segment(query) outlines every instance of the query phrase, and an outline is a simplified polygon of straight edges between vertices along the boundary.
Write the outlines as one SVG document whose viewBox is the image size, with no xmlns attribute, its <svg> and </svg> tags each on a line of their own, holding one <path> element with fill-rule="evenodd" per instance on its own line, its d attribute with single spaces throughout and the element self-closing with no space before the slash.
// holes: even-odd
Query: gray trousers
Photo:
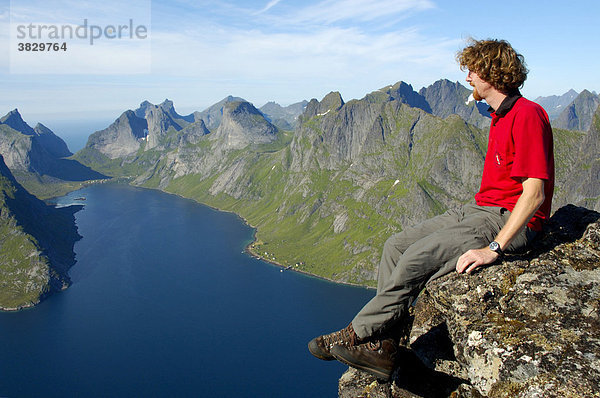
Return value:
<svg viewBox="0 0 600 398">
<path fill-rule="evenodd" d="M 477 249 L 487 246 L 496 236 L 508 219 L 510 212 L 504 208 L 467 204 L 456 210 L 452 210 L 391 236 L 385 243 L 378 272 L 377 295 L 367 303 L 352 321 L 353 328 L 360 338 L 365 338 L 398 324 L 408 313 L 408 308 L 429 281 L 455 270 L 458 258 L 465 252 L 471 249 Z M 524 248 L 536 233 L 528 228 L 524 228 L 504 251 L 509 252 Z"/>
</svg>

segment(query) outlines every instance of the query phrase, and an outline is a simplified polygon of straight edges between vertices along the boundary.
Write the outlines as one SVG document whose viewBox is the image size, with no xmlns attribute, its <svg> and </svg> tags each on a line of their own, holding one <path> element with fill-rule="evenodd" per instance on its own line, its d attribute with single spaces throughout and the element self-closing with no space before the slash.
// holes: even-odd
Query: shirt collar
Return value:
<svg viewBox="0 0 600 398">
<path fill-rule="evenodd" d="M 518 99 L 522 97 L 522 96 L 518 89 L 509 93 L 499 106 L 497 110 L 494 110 L 491 106 L 487 109 L 490 113 L 494 112 L 497 117 L 502 117 L 506 115 L 512 108 Z"/>
</svg>

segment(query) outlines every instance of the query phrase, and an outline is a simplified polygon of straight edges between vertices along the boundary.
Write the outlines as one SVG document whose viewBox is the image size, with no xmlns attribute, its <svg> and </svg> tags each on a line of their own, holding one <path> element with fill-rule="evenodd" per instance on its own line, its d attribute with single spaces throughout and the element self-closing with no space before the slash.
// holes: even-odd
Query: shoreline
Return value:
<svg viewBox="0 0 600 398">
<path fill-rule="evenodd" d="M 190 200 L 198 204 L 220 212 L 233 214 L 241 220 L 246 225 L 253 229 L 252 241 L 245 246 L 243 252 L 249 256 L 277 267 L 284 271 L 290 271 L 332 283 L 342 285 L 353 287 L 362 288 L 369 290 L 376 290 L 375 287 L 340 281 L 296 269 L 293 267 L 289 268 L 277 262 L 264 257 L 254 252 L 250 248 L 253 244 L 257 242 L 256 234 L 258 227 L 253 225 L 246 219 L 234 211 L 221 209 L 216 207 L 176 193 L 169 192 L 159 188 L 153 188 L 141 187 L 136 185 L 126 184 L 139 188 L 156 190 L 188 200 Z"/>
<path fill-rule="evenodd" d="M 306 271 L 296 269 L 293 267 L 289 267 L 270 259 L 264 257 L 254 252 L 250 248 L 253 244 L 257 242 L 256 234 L 259 228 L 253 225 L 246 219 L 236 212 L 219 208 L 200 201 L 196 199 L 184 196 L 180 194 L 166 191 L 160 188 L 151 188 L 132 184 L 127 178 L 112 178 L 110 179 L 96 180 L 92 183 L 86 185 L 76 190 L 67 193 L 75 192 L 79 190 L 84 189 L 91 186 L 110 183 L 122 184 L 137 188 L 155 190 L 184 199 L 192 201 L 197 204 L 204 206 L 216 211 L 233 214 L 238 218 L 246 225 L 253 229 L 252 241 L 244 247 L 243 252 L 249 256 L 279 268 L 284 271 L 292 271 L 306 276 L 315 278 L 332 283 L 347 286 L 367 289 L 368 290 L 375 290 L 375 287 L 353 283 L 340 281 L 311 273 Z"/>
</svg>

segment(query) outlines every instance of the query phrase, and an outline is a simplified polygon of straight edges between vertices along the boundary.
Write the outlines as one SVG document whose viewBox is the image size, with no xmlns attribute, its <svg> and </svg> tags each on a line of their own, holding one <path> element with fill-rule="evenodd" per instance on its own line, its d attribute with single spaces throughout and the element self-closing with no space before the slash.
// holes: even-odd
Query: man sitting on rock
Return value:
<svg viewBox="0 0 600 398">
<path fill-rule="evenodd" d="M 528 73 L 522 56 L 515 51 L 508 42 L 500 40 L 473 41 L 456 56 L 461 68 L 468 71 L 466 80 L 473 88 L 473 97 L 478 101 L 484 100 L 489 104 L 492 117 L 487 151 L 480 190 L 475 196 L 475 204 L 467 204 L 391 236 L 385 243 L 378 273 L 377 295 L 368 302 L 345 329 L 315 338 L 307 345 L 312 355 L 324 360 L 337 360 L 382 379 L 388 380 L 394 368 L 400 332 L 407 321 L 408 310 L 427 282 L 452 271 L 469 274 L 478 267 L 493 263 L 503 256 L 503 252 L 512 252 L 524 248 L 542 228 L 543 222 L 549 218 L 554 185 L 553 137 L 547 114 L 542 107 L 522 97 L 519 91 Z"/>
</svg>

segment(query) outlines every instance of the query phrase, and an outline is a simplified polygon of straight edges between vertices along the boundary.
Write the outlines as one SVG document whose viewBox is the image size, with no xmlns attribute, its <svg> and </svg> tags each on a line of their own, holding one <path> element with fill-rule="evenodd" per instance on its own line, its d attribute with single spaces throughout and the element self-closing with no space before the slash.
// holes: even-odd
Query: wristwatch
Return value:
<svg viewBox="0 0 600 398">
<path fill-rule="evenodd" d="M 504 255 L 504 253 L 501 248 L 499 243 L 495 241 L 492 241 L 489 245 L 489 249 L 495 252 L 500 256 L 498 257 L 503 257 Z"/>
</svg>

